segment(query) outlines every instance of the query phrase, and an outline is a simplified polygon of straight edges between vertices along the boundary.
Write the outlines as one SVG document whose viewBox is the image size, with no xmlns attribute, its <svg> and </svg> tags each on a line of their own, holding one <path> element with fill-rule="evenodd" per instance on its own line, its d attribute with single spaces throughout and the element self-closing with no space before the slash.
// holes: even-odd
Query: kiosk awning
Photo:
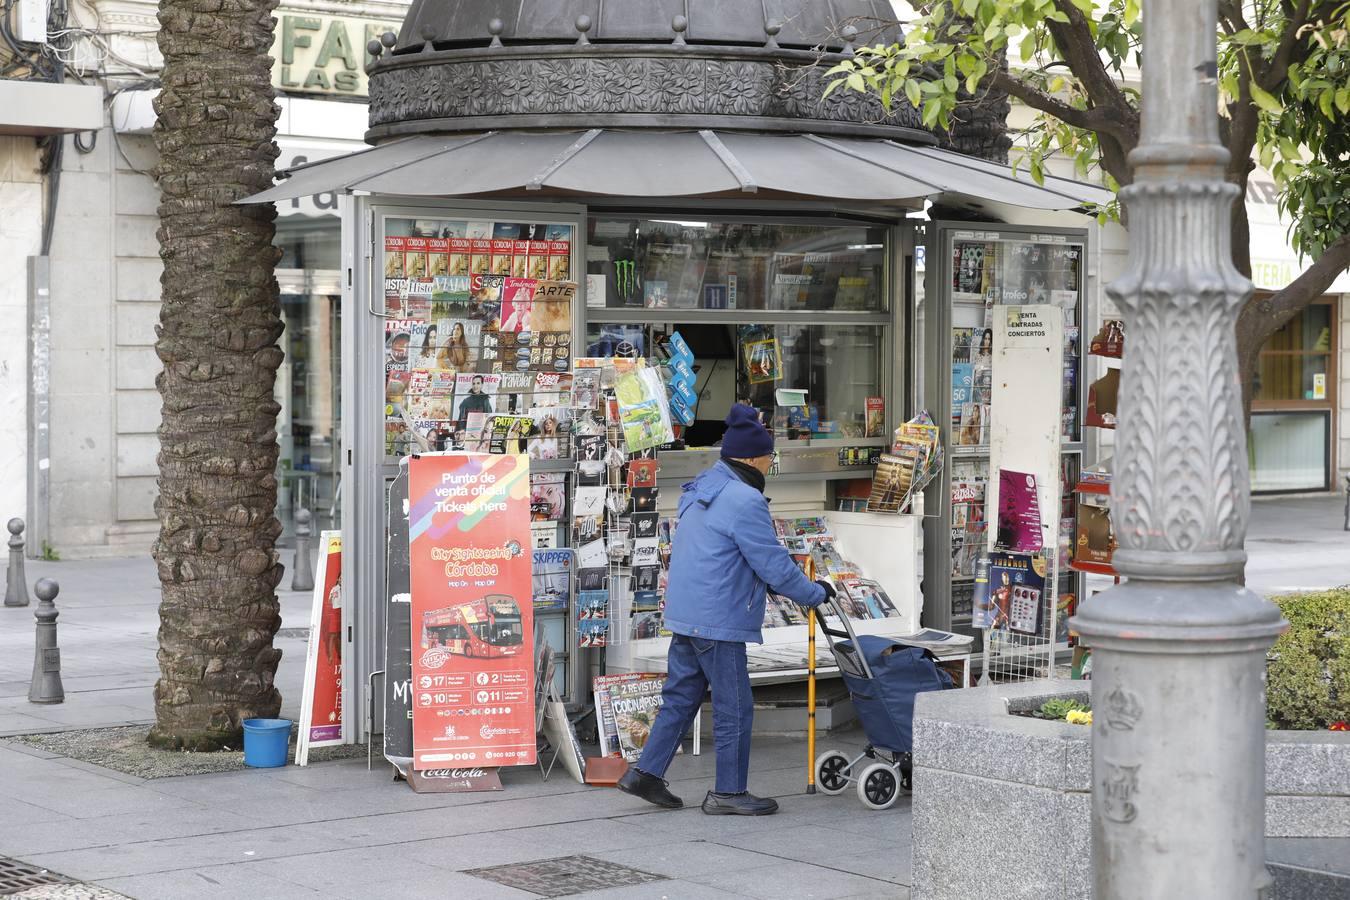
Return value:
<svg viewBox="0 0 1350 900">
<path fill-rule="evenodd" d="M 281 183 L 242 202 L 275 202 L 330 191 L 410 196 L 459 197 L 491 195 L 595 197 L 745 197 L 759 195 L 796 199 L 901 202 L 940 198 L 992 201 L 1042 210 L 1070 209 L 1112 198 L 1108 190 L 1071 180 L 1047 176 L 1041 186 L 1001 165 L 942 150 L 882 140 L 795 134 L 763 134 L 704 130 L 671 132 L 594 129 L 583 132 L 490 132 L 468 135 L 421 135 L 395 140 L 361 152 L 290 169 Z"/>
</svg>

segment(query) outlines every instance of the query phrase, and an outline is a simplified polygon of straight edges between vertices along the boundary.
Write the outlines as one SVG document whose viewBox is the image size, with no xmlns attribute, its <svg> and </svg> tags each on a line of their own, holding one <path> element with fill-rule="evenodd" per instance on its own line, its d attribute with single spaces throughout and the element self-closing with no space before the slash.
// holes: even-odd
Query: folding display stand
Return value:
<svg viewBox="0 0 1350 900">
<path fill-rule="evenodd" d="M 1041 548 L 1030 555 L 1033 567 L 1039 560 L 1043 579 L 1033 630 L 1014 628 L 1010 617 L 999 617 L 994 627 L 984 629 L 985 659 L 979 684 L 989 684 L 991 676 L 1007 680 L 1053 677 L 1060 572 L 1059 557 L 1061 489 L 1062 358 L 1064 342 L 1063 311 L 1051 305 L 1025 306 L 999 305 L 993 309 L 994 367 L 989 434 L 989 476 L 986 492 L 986 552 L 993 553 L 1014 548 L 1000 547 L 1000 518 L 1008 514 L 1000 497 L 1001 475 L 1007 471 L 1034 478 L 1036 503 L 1040 518 Z M 991 583 L 989 589 L 992 598 L 997 588 Z"/>
</svg>

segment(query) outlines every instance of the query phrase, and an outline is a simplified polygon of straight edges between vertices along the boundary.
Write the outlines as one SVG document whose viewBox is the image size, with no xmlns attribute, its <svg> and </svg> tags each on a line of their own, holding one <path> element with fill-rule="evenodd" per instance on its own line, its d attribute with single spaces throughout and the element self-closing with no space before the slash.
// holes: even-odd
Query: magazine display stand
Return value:
<svg viewBox="0 0 1350 900">
<path fill-rule="evenodd" d="M 973 606 L 976 623 L 984 628 L 985 658 L 980 682 L 1040 678 L 1053 676 L 1058 607 L 1056 590 L 1061 568 L 1059 511 L 1061 507 L 1060 461 L 1061 389 L 1059 368 L 1045 365 L 1047 358 L 1055 359 L 1063 345 L 1063 317 L 1058 306 L 997 306 L 993 320 L 993 361 L 999 376 L 992 383 L 989 425 L 989 473 L 985 506 L 987 567 L 978 574 Z"/>
<path fill-rule="evenodd" d="M 860 512 L 828 512 L 823 514 L 841 553 L 858 566 L 864 576 L 881 584 L 893 604 L 898 615 L 888 618 L 851 620 L 856 633 L 880 635 L 929 647 L 939 657 L 960 665 L 969 684 L 969 639 L 920 627 L 922 603 L 918 576 L 922 569 L 922 516 L 910 514 L 883 514 Z M 801 681 L 807 676 L 808 629 L 804 623 L 763 628 L 764 644 L 747 648 L 752 680 L 756 685 Z M 665 672 L 670 637 L 666 636 L 633 640 L 608 650 L 607 665 L 614 672 Z M 816 649 L 817 677 L 837 675 L 833 658 L 823 646 Z"/>
<path fill-rule="evenodd" d="M 989 546 L 988 489 L 998 476 L 990 461 L 991 421 L 1015 419 L 1035 405 L 1039 416 L 1048 407 L 1060 408 L 1057 444 L 1043 449 L 1054 462 L 1060 505 L 1040 508 L 1047 525 L 1054 518 L 1061 538 L 1073 534 L 1074 496 L 1072 492 L 1084 450 L 1079 423 L 1083 402 L 1080 338 L 1082 323 L 1093 318 L 1085 288 L 1088 233 L 1084 230 L 936 222 L 929 228 L 924 307 L 924 391 L 932 415 L 944 433 L 946 466 L 929 487 L 925 499 L 925 624 L 934 628 L 983 635 L 973 624 L 976 565 Z M 1032 398 L 1008 395 L 1008 400 L 994 403 L 995 386 L 1005 379 L 995 354 L 995 321 L 1010 306 L 1048 305 L 1055 307 L 1062 316 L 1062 352 L 1042 351 L 1038 363 L 1045 376 L 1044 393 Z M 1081 594 L 1082 577 L 1063 564 L 1055 593 L 1070 607 Z M 1058 395 L 1048 394 L 1052 382 Z"/>
</svg>

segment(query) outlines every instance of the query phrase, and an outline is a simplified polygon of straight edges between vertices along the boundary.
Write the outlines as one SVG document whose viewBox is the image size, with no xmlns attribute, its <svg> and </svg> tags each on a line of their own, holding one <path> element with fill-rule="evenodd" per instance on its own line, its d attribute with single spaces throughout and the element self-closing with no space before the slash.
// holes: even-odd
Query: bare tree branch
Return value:
<svg viewBox="0 0 1350 900">
<path fill-rule="evenodd" d="M 1317 261 L 1282 290 L 1252 305 L 1262 317 L 1276 317 L 1279 323 L 1270 329 L 1272 333 L 1284 324 L 1311 301 L 1325 292 L 1343 270 L 1350 266 L 1350 235 L 1343 235 L 1327 247 Z"/>
<path fill-rule="evenodd" d="M 1300 39 L 1299 32 L 1308 20 L 1311 4 L 1310 0 L 1301 0 L 1291 18 L 1287 23 L 1279 44 L 1271 59 L 1256 77 L 1256 83 L 1266 91 L 1272 92 L 1287 78 L 1289 65 L 1294 61 L 1294 51 Z M 1311 42 L 1304 40 L 1304 56 Z"/>
<path fill-rule="evenodd" d="M 1068 24 L 1047 20 L 1046 25 L 1073 72 L 1084 86 L 1094 106 L 1116 110 L 1128 108 L 1129 104 L 1116 81 L 1107 70 L 1093 37 L 1088 19 L 1070 0 L 1054 0 L 1056 8 L 1070 20 Z"/>
</svg>

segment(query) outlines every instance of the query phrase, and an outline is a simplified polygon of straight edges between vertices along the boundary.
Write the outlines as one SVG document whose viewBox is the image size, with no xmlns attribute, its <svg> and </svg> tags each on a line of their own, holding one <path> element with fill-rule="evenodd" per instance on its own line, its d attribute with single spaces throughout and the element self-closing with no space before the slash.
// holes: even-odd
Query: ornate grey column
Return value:
<svg viewBox="0 0 1350 900">
<path fill-rule="evenodd" d="M 1087 601 L 1073 626 L 1093 649 L 1093 859 L 1096 900 L 1155 900 L 1162 897 L 1232 900 L 1258 897 L 1271 884 L 1264 867 L 1264 654 L 1284 625 L 1276 607 L 1240 585 L 1250 499 L 1234 332 L 1235 317 L 1253 288 L 1231 263 L 1229 220 L 1238 189 L 1222 180 L 1227 156 L 1216 129 L 1216 0 L 1154 0 L 1145 9 L 1141 145 L 1130 155 L 1137 181 L 1121 192 L 1131 217 L 1128 271 L 1107 289 L 1125 314 L 1127 343 L 1121 382 L 1112 505 L 1119 547 L 1114 565 L 1129 581 Z"/>
</svg>

